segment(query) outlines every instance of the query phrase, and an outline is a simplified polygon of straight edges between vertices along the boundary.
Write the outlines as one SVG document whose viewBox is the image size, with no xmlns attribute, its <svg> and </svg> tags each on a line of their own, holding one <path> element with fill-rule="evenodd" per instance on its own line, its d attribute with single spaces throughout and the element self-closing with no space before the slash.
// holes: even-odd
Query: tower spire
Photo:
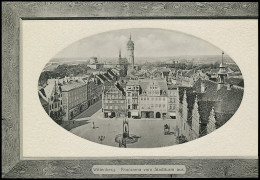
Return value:
<svg viewBox="0 0 260 180">
<path fill-rule="evenodd" d="M 121 58 L 121 47 L 119 50 L 119 58 Z"/>
<path fill-rule="evenodd" d="M 223 63 L 223 59 L 224 51 L 222 51 L 222 65 L 225 65 Z"/>
<path fill-rule="evenodd" d="M 227 77 L 227 73 L 224 65 L 223 58 L 224 53 L 222 50 L 222 60 L 220 65 L 219 68 L 218 76 L 219 80 L 217 91 L 218 90 L 222 88 L 226 77 Z"/>
<path fill-rule="evenodd" d="M 130 34 L 130 41 L 131 39 L 131 32 Z"/>
</svg>

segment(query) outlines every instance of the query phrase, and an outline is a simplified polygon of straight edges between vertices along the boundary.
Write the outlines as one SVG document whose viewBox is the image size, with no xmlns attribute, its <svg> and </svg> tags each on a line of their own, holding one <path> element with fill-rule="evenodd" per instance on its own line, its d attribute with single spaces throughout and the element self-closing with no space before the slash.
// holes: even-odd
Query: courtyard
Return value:
<svg viewBox="0 0 260 180">
<path fill-rule="evenodd" d="M 139 136 L 138 141 L 132 144 L 127 144 L 127 148 L 151 148 L 169 146 L 176 144 L 176 129 L 175 131 L 176 123 L 175 119 L 144 119 L 136 119 L 128 118 L 129 126 L 129 134 L 132 135 Z M 74 120 L 77 121 L 84 121 L 88 120 L 88 123 L 78 127 L 72 129 L 69 131 L 80 137 L 84 138 L 93 142 L 101 143 L 105 145 L 119 147 L 119 144 L 115 140 L 116 136 L 123 133 L 123 118 L 104 118 L 101 109 L 94 114 L 90 117 L 79 119 Z M 167 135 L 164 134 L 164 126 L 167 124 L 170 128 L 170 133 Z M 102 136 L 105 138 L 101 141 L 100 137 Z"/>
</svg>

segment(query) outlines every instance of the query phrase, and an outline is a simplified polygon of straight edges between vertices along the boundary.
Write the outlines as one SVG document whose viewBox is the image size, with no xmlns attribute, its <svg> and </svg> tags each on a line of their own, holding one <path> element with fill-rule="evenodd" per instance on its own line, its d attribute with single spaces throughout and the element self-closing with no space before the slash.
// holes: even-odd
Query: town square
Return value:
<svg viewBox="0 0 260 180">
<path fill-rule="evenodd" d="M 206 48 L 198 49 L 199 53 L 213 53 L 213 55 L 185 55 L 161 57 L 155 55 L 161 51 L 151 52 L 151 57 L 136 57 L 137 53 L 146 53 L 145 47 L 140 45 L 145 42 L 139 40 L 147 36 L 147 40 L 155 39 L 159 41 L 160 37 L 167 44 L 167 38 L 172 36 L 169 32 L 165 33 L 160 30 L 146 30 L 138 30 L 113 32 L 109 35 L 122 42 L 119 48 L 109 46 L 113 51 L 117 48 L 117 53 L 111 57 L 93 56 L 85 58 L 53 58 L 44 68 L 39 79 L 38 90 L 39 98 L 44 109 L 54 121 L 65 129 L 78 136 L 87 140 L 105 145 L 124 148 L 149 148 L 169 146 L 188 142 L 211 133 L 223 125 L 231 118 L 238 108 L 242 100 L 244 91 L 244 83 L 241 71 L 231 58 L 222 51 L 212 46 L 203 44 Z M 187 45 L 187 50 L 194 51 L 190 44 L 198 43 L 202 40 L 190 39 L 190 43 L 184 36 L 183 40 Z M 165 49 L 169 48 L 165 53 L 172 52 L 168 44 Z M 99 38 L 105 41 L 106 33 Z M 135 48 L 144 48 L 141 52 Z M 97 43 L 92 38 L 93 44 Z M 104 44 L 102 40 L 100 47 Z M 93 52 L 97 50 L 93 48 Z"/>
</svg>

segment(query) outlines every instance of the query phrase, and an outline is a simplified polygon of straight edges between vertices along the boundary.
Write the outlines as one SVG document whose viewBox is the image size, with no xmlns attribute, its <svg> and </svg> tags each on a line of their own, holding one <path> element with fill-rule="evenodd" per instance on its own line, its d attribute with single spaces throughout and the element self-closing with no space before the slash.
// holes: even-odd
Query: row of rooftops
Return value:
<svg viewBox="0 0 260 180">
<path fill-rule="evenodd" d="M 195 99 L 197 97 L 198 101 L 200 120 L 202 124 L 206 124 L 211 110 L 214 108 L 217 116 L 217 121 L 225 122 L 236 112 L 240 105 L 242 100 L 244 91 L 240 88 L 234 88 L 229 89 L 228 86 L 223 86 L 221 89 L 217 90 L 218 83 L 209 80 L 205 80 L 199 79 L 194 85 L 193 87 L 179 87 L 179 102 L 183 104 L 184 91 L 186 93 L 186 97 L 188 108 L 188 119 L 192 118 L 191 117 Z"/>
<path fill-rule="evenodd" d="M 107 87 L 104 87 L 104 92 L 107 92 L 105 91 L 110 89 L 108 88 L 115 85 L 118 89 L 122 91 L 122 92 L 124 95 L 126 90 L 125 90 L 127 86 L 138 86 L 141 88 L 139 89 L 140 95 L 141 95 L 146 92 L 147 88 L 148 90 L 149 85 L 157 85 L 160 90 L 160 95 L 167 96 L 168 94 L 168 90 L 176 90 L 178 87 L 175 85 L 167 85 L 167 83 L 165 79 L 139 79 L 137 80 L 128 80 L 128 82 L 126 83 L 118 82 L 118 81 L 114 84 L 107 84 Z"/>
<path fill-rule="evenodd" d="M 168 85 L 160 79 L 130 80 L 127 82 L 126 86 L 134 86 L 138 85 L 142 91 L 146 89 L 150 83 L 158 83 L 159 87 L 167 92 L 167 90 L 178 90 L 179 94 L 179 101 L 182 105 L 183 102 L 184 92 L 186 92 L 186 98 L 189 111 L 188 112 L 188 119 L 192 118 L 191 117 L 196 96 L 197 97 L 199 109 L 200 116 L 202 123 L 208 123 L 204 121 L 207 120 L 211 110 L 213 107 L 217 115 L 222 118 L 221 120 L 226 117 L 230 117 L 231 114 L 234 114 L 240 105 L 242 100 L 244 91 L 243 88 L 238 88 L 234 87 L 230 88 L 228 86 L 224 86 L 218 89 L 218 83 L 212 81 L 199 78 L 196 82 L 193 87 L 184 87 L 173 85 Z M 117 82 L 116 87 L 122 91 L 125 96 L 125 91 L 123 87 Z M 180 112 L 182 109 L 180 106 Z M 225 114 L 221 116 L 220 114 Z"/>
<path fill-rule="evenodd" d="M 48 97 L 50 97 L 55 85 L 59 85 L 60 91 L 69 91 L 73 89 L 79 88 L 86 85 L 91 82 L 97 82 L 101 83 L 100 81 L 96 81 L 95 78 L 99 78 L 103 80 L 103 83 L 107 82 L 112 80 L 111 76 L 114 77 L 116 77 L 115 73 L 109 69 L 108 69 L 106 73 L 102 73 L 94 75 L 89 75 L 74 77 L 67 77 L 56 79 L 48 79 L 47 84 L 45 87 L 39 87 L 39 92 L 41 92 L 43 96 Z M 109 73 L 110 75 L 107 74 Z"/>
</svg>

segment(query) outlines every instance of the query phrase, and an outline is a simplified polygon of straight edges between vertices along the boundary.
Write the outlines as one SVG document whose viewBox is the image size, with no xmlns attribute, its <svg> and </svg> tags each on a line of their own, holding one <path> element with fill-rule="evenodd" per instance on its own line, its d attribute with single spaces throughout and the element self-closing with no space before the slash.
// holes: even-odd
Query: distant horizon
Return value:
<svg viewBox="0 0 260 180">
<path fill-rule="evenodd" d="M 99 57 L 107 57 L 109 58 L 118 57 L 119 51 L 120 49 L 123 57 L 127 56 L 126 55 L 126 45 L 130 38 L 131 33 L 131 39 L 134 43 L 135 48 L 134 53 L 135 57 L 164 57 L 185 56 L 188 54 L 192 56 L 203 55 L 221 55 L 222 50 L 211 44 L 203 40 L 191 35 L 187 34 L 181 32 L 158 29 L 135 28 L 133 29 L 124 29 L 106 32 L 87 37 L 80 40 L 72 44 L 65 48 L 57 54 L 54 58 L 76 58 Z"/>
<path fill-rule="evenodd" d="M 186 55 L 181 55 L 165 56 L 135 56 L 135 58 L 149 58 L 164 57 L 177 57 L 192 56 L 222 56 L 221 54 L 217 55 L 219 54 L 215 54 L 209 55 L 211 54 L 206 55 L 202 54 L 190 54 Z M 97 57 L 102 58 L 118 58 L 118 56 L 96 56 L 92 55 L 94 56 L 80 57 L 55 57 L 50 60 L 57 59 L 79 59 L 90 58 L 95 57 L 99 58 Z M 228 55 L 224 55 L 224 57 L 229 57 Z M 122 58 L 125 58 L 125 56 L 122 56 Z"/>
<path fill-rule="evenodd" d="M 200 62 L 210 63 L 215 62 L 220 62 L 221 60 L 221 56 L 223 55 L 182 55 L 178 56 L 170 56 L 152 57 L 141 57 L 135 57 L 136 62 L 134 63 L 139 64 L 142 62 L 138 62 L 138 60 L 148 58 L 146 59 L 150 58 L 151 63 L 168 61 L 170 60 L 181 61 L 182 63 L 182 60 L 187 61 L 192 61 L 193 58 L 195 62 L 201 61 Z M 52 63 L 54 62 L 58 63 L 62 63 L 71 62 L 76 61 L 74 62 L 81 61 L 79 62 L 89 61 L 91 57 L 95 57 L 96 56 L 92 56 L 90 57 L 59 57 L 53 58 L 48 62 Z M 104 60 L 107 59 L 109 63 L 110 62 L 113 61 L 117 61 L 119 57 L 97 57 L 98 61 L 99 61 L 104 64 Z M 228 62 L 232 62 L 234 63 L 233 59 L 228 56 L 229 55 L 224 55 L 224 61 Z M 208 57 L 211 58 L 218 58 L 216 59 L 210 59 L 206 60 L 204 59 Z M 189 59 L 185 59 L 185 57 L 187 58 Z M 159 58 L 158 59 L 158 60 L 155 59 Z"/>
</svg>

